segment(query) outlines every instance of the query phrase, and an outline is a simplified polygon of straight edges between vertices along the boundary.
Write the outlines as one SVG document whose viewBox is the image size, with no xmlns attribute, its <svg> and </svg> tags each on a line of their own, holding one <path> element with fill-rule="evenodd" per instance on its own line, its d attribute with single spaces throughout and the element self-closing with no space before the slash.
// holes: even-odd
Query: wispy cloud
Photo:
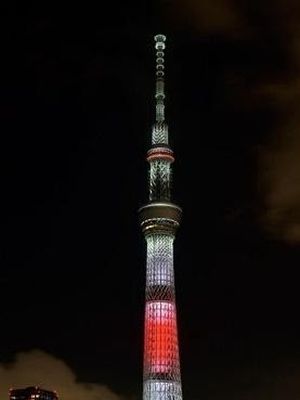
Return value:
<svg viewBox="0 0 300 400">
<path fill-rule="evenodd" d="M 116 394 L 106 386 L 92 383 L 85 383 L 77 381 L 76 376 L 69 366 L 63 361 L 41 350 L 33 350 L 28 352 L 22 352 L 17 354 L 14 361 L 8 364 L 0 364 L 0 398 L 3 400 L 8 399 L 8 392 L 10 387 L 17 388 L 38 385 L 45 389 L 57 391 L 59 398 L 63 400 L 80 400 L 84 399 L 95 400 L 121 400 L 121 397 Z"/>
<path fill-rule="evenodd" d="M 243 63 L 234 69 L 235 78 L 247 83 L 244 87 L 238 88 L 238 100 L 233 92 L 231 101 L 236 103 L 235 108 L 252 115 L 255 121 L 257 109 L 261 110 L 265 107 L 272 111 L 277 121 L 275 127 L 271 124 L 258 149 L 257 155 L 258 177 L 257 176 L 261 208 L 257 210 L 258 221 L 266 232 L 280 240 L 299 245 L 300 241 L 300 3 L 296 0 L 281 0 L 265 1 L 251 0 L 240 2 L 232 0 L 201 1 L 192 0 L 168 2 L 167 0 L 161 0 L 166 17 L 176 23 L 179 29 L 190 29 L 201 35 L 225 38 L 227 44 L 238 39 L 240 44 L 243 39 L 245 48 L 251 45 L 251 80 L 247 80 L 247 69 L 243 70 Z M 266 73 L 266 59 L 261 59 L 261 48 L 271 61 L 267 65 L 268 70 Z M 257 47 L 258 54 L 254 54 Z"/>
</svg>

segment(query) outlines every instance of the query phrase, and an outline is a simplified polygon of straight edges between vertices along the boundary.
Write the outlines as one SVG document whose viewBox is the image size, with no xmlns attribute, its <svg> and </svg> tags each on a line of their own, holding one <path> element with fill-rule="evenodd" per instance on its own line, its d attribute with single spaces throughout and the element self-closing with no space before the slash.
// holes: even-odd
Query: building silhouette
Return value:
<svg viewBox="0 0 300 400">
<path fill-rule="evenodd" d="M 58 400 L 58 397 L 56 392 L 43 389 L 38 386 L 29 386 L 29 387 L 18 389 L 10 389 L 9 394 L 9 400 Z"/>
</svg>

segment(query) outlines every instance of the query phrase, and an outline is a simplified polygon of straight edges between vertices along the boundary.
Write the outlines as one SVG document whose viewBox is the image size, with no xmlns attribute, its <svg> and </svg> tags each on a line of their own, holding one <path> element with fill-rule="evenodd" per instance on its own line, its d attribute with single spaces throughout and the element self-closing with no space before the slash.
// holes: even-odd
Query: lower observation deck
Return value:
<svg viewBox="0 0 300 400">
<path fill-rule="evenodd" d="M 172 203 L 168 202 L 155 202 L 147 204 L 139 209 L 140 223 L 143 231 L 145 235 L 156 233 L 176 234 L 175 233 L 180 224 L 182 211 L 180 207 Z"/>
</svg>

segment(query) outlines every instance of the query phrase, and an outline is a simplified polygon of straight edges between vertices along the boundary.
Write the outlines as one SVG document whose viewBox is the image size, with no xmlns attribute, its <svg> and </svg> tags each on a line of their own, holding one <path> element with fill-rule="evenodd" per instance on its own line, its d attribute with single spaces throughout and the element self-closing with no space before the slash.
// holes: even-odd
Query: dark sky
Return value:
<svg viewBox="0 0 300 400">
<path fill-rule="evenodd" d="M 184 6 L 179 1 L 106 3 L 70 5 L 39 2 L 31 6 L 10 4 L 2 15 L 0 92 L 1 232 L 0 302 L 1 307 L 0 361 L 4 366 L 22 352 L 38 349 L 64 361 L 81 381 L 107 385 L 116 395 L 140 399 L 142 387 L 142 346 L 145 262 L 145 244 L 138 225 L 137 210 L 147 199 L 147 167 L 144 156 L 148 147 L 154 114 L 154 65 L 153 34 L 167 34 L 166 70 L 167 110 L 171 144 L 176 154 L 174 169 L 174 199 L 183 209 L 183 221 L 176 240 L 175 261 L 183 388 L 185 399 L 273 399 L 296 400 L 300 391 L 299 286 L 297 275 L 300 258 L 300 121 L 298 89 L 300 85 L 299 7 L 295 1 L 215 1 L 214 6 L 208 1 L 187 0 Z"/>
</svg>

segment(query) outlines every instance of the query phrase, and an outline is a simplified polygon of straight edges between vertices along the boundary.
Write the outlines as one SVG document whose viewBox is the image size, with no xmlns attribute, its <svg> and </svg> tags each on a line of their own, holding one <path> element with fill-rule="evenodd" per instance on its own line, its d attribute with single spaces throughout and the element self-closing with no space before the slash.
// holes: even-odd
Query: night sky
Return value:
<svg viewBox="0 0 300 400">
<path fill-rule="evenodd" d="M 153 34 L 167 34 L 166 67 L 166 110 L 171 146 L 175 152 L 173 200 L 183 208 L 183 220 L 175 242 L 175 268 L 183 390 L 185 400 L 268 400 L 297 400 L 300 395 L 300 345 L 298 268 L 300 257 L 300 5 L 294 0 L 213 0 L 158 1 L 149 3 L 141 1 L 74 5 L 38 2 L 29 6 L 10 3 L 2 14 L 0 96 L 1 255 L 0 278 L 1 330 L 0 337 L 0 395 L 5 400 L 8 387 L 33 383 L 56 389 L 64 400 L 74 388 L 73 400 L 89 397 L 93 400 L 141 399 L 142 386 L 143 317 L 145 272 L 145 244 L 138 222 L 137 209 L 147 201 L 147 165 L 145 155 L 150 143 L 151 126 L 154 120 L 154 95 L 155 65 Z M 75 377 L 66 392 L 59 392 L 63 384 L 51 363 L 60 360 L 60 367 Z M 49 367 L 45 375 L 35 379 L 39 359 Z M 31 367 L 24 367 L 26 358 L 32 360 Z M 110 389 L 107 395 L 102 394 L 102 385 Z"/>
</svg>

